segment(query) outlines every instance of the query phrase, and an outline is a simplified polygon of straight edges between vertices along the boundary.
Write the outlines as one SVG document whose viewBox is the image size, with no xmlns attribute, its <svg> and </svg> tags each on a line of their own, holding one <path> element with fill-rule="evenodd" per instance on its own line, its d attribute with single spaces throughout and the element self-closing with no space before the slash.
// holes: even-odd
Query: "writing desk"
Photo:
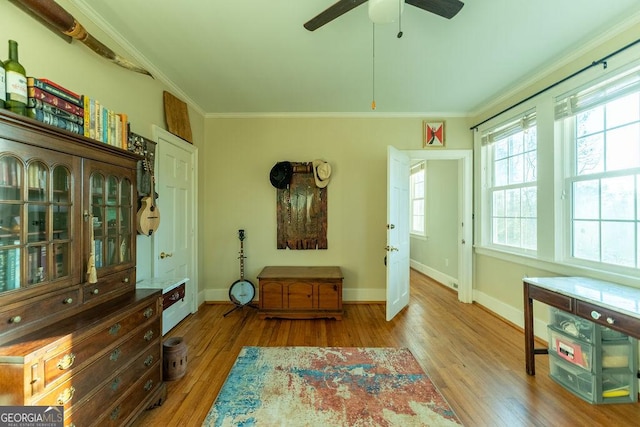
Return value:
<svg viewBox="0 0 640 427">
<path fill-rule="evenodd" d="M 584 277 L 546 277 L 544 278 L 523 278 L 524 294 L 524 324 L 525 346 L 526 372 L 530 375 L 535 375 L 535 355 L 548 353 L 547 349 L 535 349 L 533 323 L 533 299 L 615 330 L 619 331 L 636 338 L 640 338 L 640 289 Z"/>
</svg>

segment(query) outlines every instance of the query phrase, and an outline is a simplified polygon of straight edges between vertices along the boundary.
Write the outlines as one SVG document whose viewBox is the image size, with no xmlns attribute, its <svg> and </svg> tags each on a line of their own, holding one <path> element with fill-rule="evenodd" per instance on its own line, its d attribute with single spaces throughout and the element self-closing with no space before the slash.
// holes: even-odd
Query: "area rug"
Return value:
<svg viewBox="0 0 640 427">
<path fill-rule="evenodd" d="M 279 347 L 243 347 L 202 426 L 320 426 L 324 427 L 345 426 L 451 426 L 462 424 L 407 348 Z"/>
</svg>

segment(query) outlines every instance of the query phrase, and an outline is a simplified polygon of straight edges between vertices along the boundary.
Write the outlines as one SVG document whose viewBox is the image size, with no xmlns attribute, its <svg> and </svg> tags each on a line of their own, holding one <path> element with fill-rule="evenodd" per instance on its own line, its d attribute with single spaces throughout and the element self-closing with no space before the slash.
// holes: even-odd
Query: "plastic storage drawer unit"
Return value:
<svg viewBox="0 0 640 427">
<path fill-rule="evenodd" d="M 558 331 L 553 327 L 548 327 L 549 337 L 549 348 L 550 352 L 556 354 L 565 360 L 582 368 L 590 372 L 594 372 L 593 357 L 593 345 L 571 337 Z"/>
<path fill-rule="evenodd" d="M 551 306 L 550 311 L 550 326 L 571 336 L 591 343 L 596 343 L 600 341 L 617 340 L 628 338 L 625 334 L 608 328 L 604 326 L 597 325 L 589 320 L 579 317 Z"/>
</svg>

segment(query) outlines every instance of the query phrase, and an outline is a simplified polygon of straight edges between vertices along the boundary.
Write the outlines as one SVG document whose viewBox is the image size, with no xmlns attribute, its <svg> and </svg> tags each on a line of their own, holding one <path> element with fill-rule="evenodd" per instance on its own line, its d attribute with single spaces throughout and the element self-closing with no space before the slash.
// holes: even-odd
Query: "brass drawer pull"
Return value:
<svg viewBox="0 0 640 427">
<path fill-rule="evenodd" d="M 75 388 L 73 387 L 69 387 L 64 390 L 58 397 L 56 401 L 59 405 L 64 405 L 70 401 L 72 399 L 75 392 Z"/>
<path fill-rule="evenodd" d="M 15 316 L 11 318 L 10 317 L 9 323 L 13 323 L 16 324 L 21 322 L 22 320 L 21 316 Z"/>
<path fill-rule="evenodd" d="M 120 412 L 121 408 L 119 404 L 115 409 L 111 412 L 110 417 L 111 420 L 117 420 L 119 417 Z"/>
<path fill-rule="evenodd" d="M 112 335 L 117 335 L 121 328 L 121 326 L 119 323 L 115 323 L 109 330 L 109 334 Z"/>
<path fill-rule="evenodd" d="M 97 288 L 93 289 L 91 292 L 91 294 L 96 295 L 100 294 L 99 293 L 99 289 Z"/>
<path fill-rule="evenodd" d="M 75 360 L 76 355 L 72 353 L 68 353 L 61 358 L 57 364 L 58 369 L 63 370 L 69 369 L 73 364 Z"/>
<path fill-rule="evenodd" d="M 149 391 L 153 388 L 153 380 L 149 380 L 145 383 L 144 390 L 148 392 Z"/>
<path fill-rule="evenodd" d="M 143 312 L 143 316 L 147 319 L 151 318 L 153 315 L 154 311 L 153 309 L 149 307 Z"/>
<path fill-rule="evenodd" d="M 615 319 L 611 317 L 607 317 L 606 321 L 607 321 L 608 324 L 613 325 L 615 323 Z"/>
<path fill-rule="evenodd" d="M 598 320 L 602 316 L 601 313 L 598 312 L 594 310 L 590 312 L 591 316 L 594 320 Z"/>
<path fill-rule="evenodd" d="M 113 361 L 117 361 L 121 354 L 121 350 L 118 348 L 117 348 L 111 353 L 110 358 L 110 360 Z"/>
<path fill-rule="evenodd" d="M 151 355 L 150 355 L 145 359 L 144 364 L 147 368 L 148 367 L 152 365 L 154 360 L 154 357 Z"/>
<path fill-rule="evenodd" d="M 148 330 L 144 335 L 144 339 L 147 341 L 151 341 L 153 339 L 154 333 L 152 330 Z"/>
<path fill-rule="evenodd" d="M 124 283 L 129 283 L 129 277 L 125 277 L 122 281 Z"/>
<path fill-rule="evenodd" d="M 119 387 L 121 383 L 121 378 L 119 377 L 117 377 L 112 381 L 111 386 L 112 391 L 116 391 Z"/>
<path fill-rule="evenodd" d="M 63 304 L 72 304 L 73 302 L 73 298 L 67 298 L 63 300 Z"/>
</svg>

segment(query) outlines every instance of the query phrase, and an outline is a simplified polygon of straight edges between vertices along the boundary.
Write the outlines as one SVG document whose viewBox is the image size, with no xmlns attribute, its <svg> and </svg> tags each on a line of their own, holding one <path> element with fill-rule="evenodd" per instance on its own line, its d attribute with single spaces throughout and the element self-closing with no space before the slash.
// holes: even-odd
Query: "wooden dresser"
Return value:
<svg viewBox="0 0 640 427">
<path fill-rule="evenodd" d="M 136 170 L 140 157 L 125 150 L 91 140 L 0 109 L 0 405 L 64 405 L 66 426 L 113 425 L 129 425 L 143 409 L 162 402 L 167 390 L 162 381 L 162 292 L 155 290 L 136 290 L 136 256 L 135 212 L 137 207 Z M 97 280 L 89 280 L 94 266 Z"/>
<path fill-rule="evenodd" d="M 3 390 L 3 405 L 64 405 L 65 425 L 88 426 L 93 424 L 102 426 L 127 424 L 139 412 L 152 404 L 157 390 L 162 386 L 161 369 L 161 318 L 162 296 L 160 291 L 140 290 L 122 296 L 100 306 L 100 310 L 89 310 L 70 317 L 26 336 L 0 346 L 0 380 Z"/>
<path fill-rule="evenodd" d="M 341 321 L 343 312 L 342 303 L 342 289 L 343 277 L 340 267 L 304 267 L 266 266 L 258 276 L 259 282 L 259 312 L 262 319 L 272 317 L 295 319 L 324 318 L 334 318 Z"/>
</svg>

